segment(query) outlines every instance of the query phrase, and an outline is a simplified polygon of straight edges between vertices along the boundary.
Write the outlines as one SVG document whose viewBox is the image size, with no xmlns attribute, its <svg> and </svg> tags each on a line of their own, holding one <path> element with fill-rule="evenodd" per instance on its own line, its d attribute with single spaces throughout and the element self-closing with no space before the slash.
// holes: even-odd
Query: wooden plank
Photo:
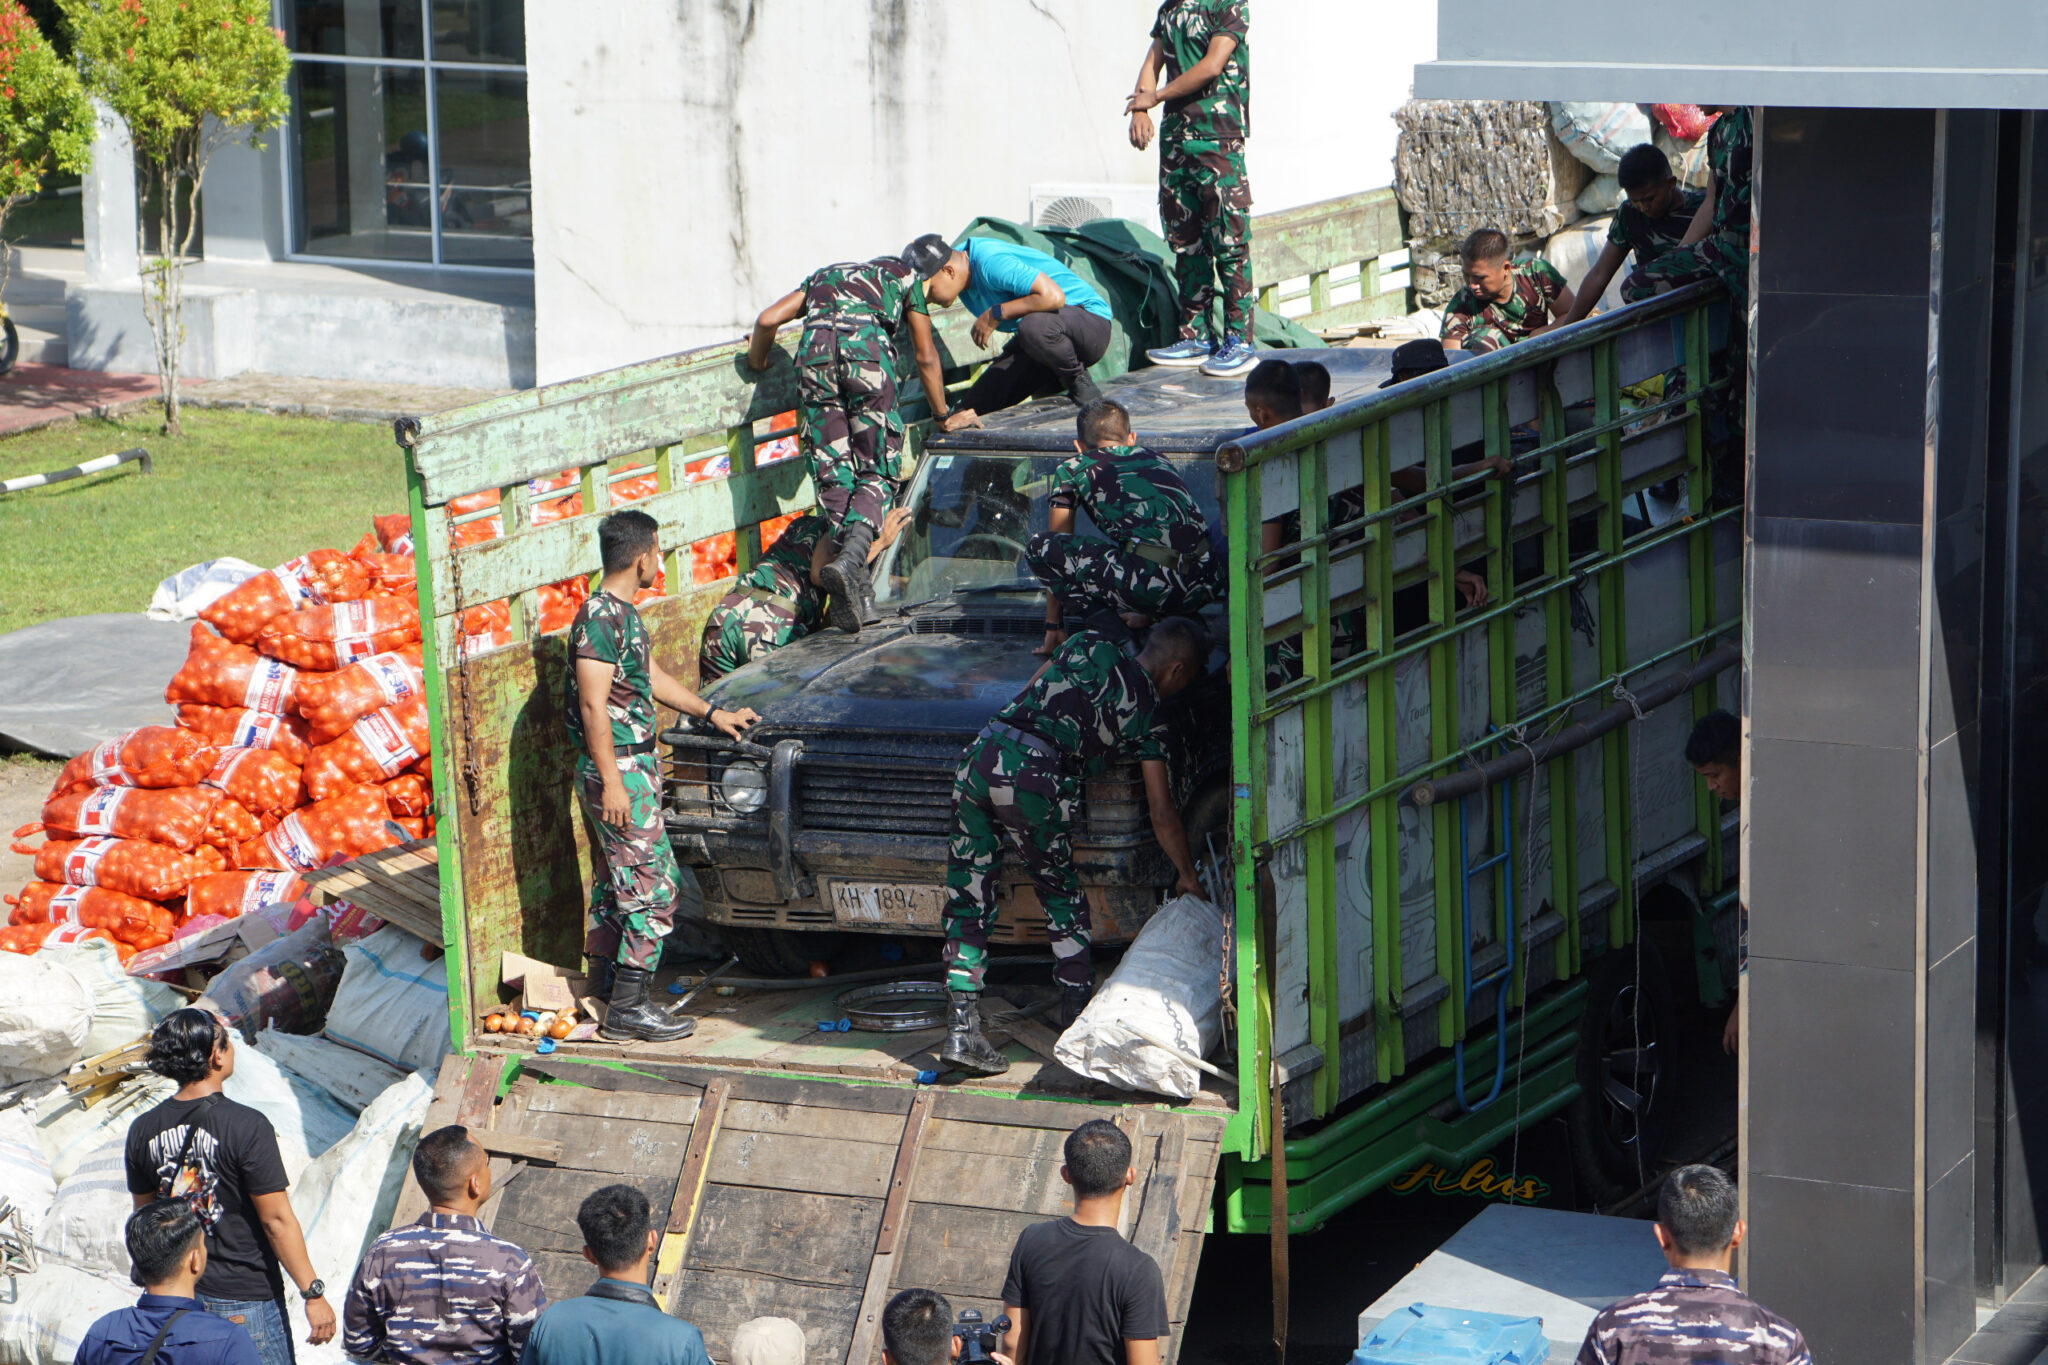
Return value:
<svg viewBox="0 0 2048 1365">
<path fill-rule="evenodd" d="M 711 1157 L 730 1090 L 722 1081 L 714 1081 L 706 1088 L 675 1185 L 674 1196 L 658 1250 L 653 1289 L 657 1301 L 672 1310 L 671 1295 L 684 1260 L 711 1163 Z"/>
<path fill-rule="evenodd" d="M 710 1162 L 711 1178 L 723 1183 L 874 1198 L 885 1197 L 895 1155 L 894 1145 L 772 1133 L 735 1133 L 719 1145 Z"/>
<path fill-rule="evenodd" d="M 1022 1230 L 1045 1220 L 1039 1214 L 1001 1209 L 972 1208 L 913 1200 L 896 1276 L 899 1284 L 935 1289 L 950 1299 L 1000 1293 L 1015 1243 Z"/>
<path fill-rule="evenodd" d="M 951 1150 L 926 1150 L 920 1165 L 920 1180 L 916 1193 L 919 1201 L 951 1204 L 972 1208 L 1006 1208 L 1048 1218 L 1063 1214 L 1071 1204 L 1067 1187 L 1058 1174 L 1062 1161 L 1056 1152 L 1040 1159 L 1000 1159 Z"/>
<path fill-rule="evenodd" d="M 932 1097 L 928 1092 L 919 1094 L 905 1119 L 879 1229 L 874 1246 L 853 1335 L 844 1358 L 848 1365 L 874 1360 L 881 1337 L 882 1317 L 892 1287 L 900 1237 L 908 1212 L 909 1195 L 920 1166 L 923 1136 L 928 1131 Z"/>
<path fill-rule="evenodd" d="M 687 1268 L 706 1271 L 743 1271 L 843 1289 L 858 1287 L 866 1276 L 886 1201 L 712 1184 L 706 1186 L 684 1264 Z"/>
<path fill-rule="evenodd" d="M 699 1106 L 697 1094 L 681 1092 L 662 1082 L 665 1093 L 656 1094 L 633 1091 L 604 1091 L 560 1084 L 536 1086 L 527 1103 L 530 1115 L 572 1114 L 626 1121 L 651 1122 L 686 1126 L 693 1122 Z"/>
<path fill-rule="evenodd" d="M 635 1061 L 634 1069 L 665 1079 L 705 1087 L 715 1080 L 725 1080 L 733 1098 L 794 1105 L 816 1105 L 843 1110 L 902 1115 L 908 1111 L 914 1092 L 907 1086 L 851 1085 L 758 1074 L 721 1072 L 719 1068 Z"/>
<path fill-rule="evenodd" d="M 1084 1122 L 1096 1118 L 1115 1119 L 1122 1110 L 1106 1106 L 1085 1106 L 1062 1100 L 1037 1100 L 1020 1095 L 1015 1100 L 941 1089 L 936 1092 L 935 1117 L 1006 1126 L 1044 1128 L 1070 1131 Z"/>
<path fill-rule="evenodd" d="M 575 1217 L 583 1200 L 599 1189 L 616 1184 L 630 1184 L 647 1197 L 653 1209 L 667 1209 L 674 1193 L 674 1174 L 669 1170 L 622 1177 L 618 1173 L 581 1171 L 565 1168 L 532 1167 L 500 1199 L 495 1233 L 536 1254 L 544 1249 L 579 1255 L 583 1242 Z"/>
<path fill-rule="evenodd" d="M 1392 188 L 1382 188 L 1255 217 L 1250 242 L 1252 275 L 1256 289 L 1391 253 L 1405 246 L 1398 203 Z"/>
<path fill-rule="evenodd" d="M 1134 1190 L 1141 1195 L 1140 1207 L 1131 1242 L 1163 1268 L 1172 1268 L 1174 1244 L 1180 1232 L 1179 1190 L 1185 1141 L 1185 1128 L 1168 1116 L 1163 1123 L 1148 1122 L 1147 1127 L 1158 1135 L 1150 1166 Z"/>
<path fill-rule="evenodd" d="M 487 1154 L 560 1166 L 563 1152 L 563 1142 L 554 1139 L 534 1137 L 516 1133 L 486 1130 L 473 1135 Z"/>
<path fill-rule="evenodd" d="M 548 1116 L 544 1128 L 562 1142 L 568 1155 L 563 1163 L 575 1169 L 625 1175 L 656 1170 L 672 1173 L 681 1165 L 692 1139 L 692 1126 L 585 1114 L 557 1114 Z"/>
<path fill-rule="evenodd" d="M 904 1120 L 894 1114 L 845 1109 L 817 1104 L 771 1103 L 737 1097 L 729 1101 L 722 1126 L 729 1132 L 775 1133 L 798 1137 L 813 1137 L 896 1146 L 903 1131 Z M 919 1095 L 913 1098 L 912 1113 L 926 1096 Z"/>
<path fill-rule="evenodd" d="M 658 1094 L 700 1093 L 708 1080 L 688 1082 L 647 1074 L 645 1066 L 628 1071 L 564 1059 L 548 1059 L 534 1057 L 522 1061 L 522 1071 L 583 1087 L 604 1091 L 633 1091 Z"/>
<path fill-rule="evenodd" d="M 731 1336 L 739 1325 L 758 1316 L 782 1316 L 797 1322 L 805 1331 L 807 1360 L 820 1362 L 841 1360 L 853 1330 L 859 1299 L 857 1291 L 788 1281 L 773 1275 L 740 1272 L 685 1269 L 677 1279 L 672 1312 L 700 1329 L 713 1360 L 730 1361 Z"/>
<path fill-rule="evenodd" d="M 489 1126 L 501 1069 L 496 1059 L 480 1057 L 465 1058 L 466 1067 L 455 1117 L 451 1120 L 473 1130 Z"/>
</svg>

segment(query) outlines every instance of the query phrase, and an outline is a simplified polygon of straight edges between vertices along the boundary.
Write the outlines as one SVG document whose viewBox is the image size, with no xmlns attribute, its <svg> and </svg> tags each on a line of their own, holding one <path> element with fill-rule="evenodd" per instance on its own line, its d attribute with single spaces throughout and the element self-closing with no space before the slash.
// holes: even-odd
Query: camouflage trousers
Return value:
<svg viewBox="0 0 2048 1365">
<path fill-rule="evenodd" d="M 1224 335 L 1251 338 L 1253 285 L 1249 261 L 1250 192 L 1242 139 L 1221 140 L 1161 140 L 1159 202 L 1164 238 L 1176 254 L 1181 337 L 1201 336 L 1211 325 L 1211 315 L 1218 288 L 1222 291 Z"/>
<path fill-rule="evenodd" d="M 1014 849 L 1025 864 L 1047 918 L 1057 981 L 1084 986 L 1093 981 L 1089 914 L 1072 858 L 1070 829 L 1079 794 L 1079 778 L 1063 770 L 1058 760 L 1039 753 L 1009 735 L 986 730 L 965 751 L 954 785 L 955 812 L 948 850 L 946 909 L 948 987 L 977 994 L 982 989 L 989 933 L 997 914 L 998 871 L 1005 846 Z"/>
<path fill-rule="evenodd" d="M 904 434 L 889 338 L 877 327 L 842 331 L 830 326 L 814 326 L 805 332 L 797 352 L 799 436 L 809 464 L 821 512 L 831 524 L 835 540 L 846 520 L 865 521 L 878 531 L 897 494 Z"/>
<path fill-rule="evenodd" d="M 1691 245 L 1675 247 L 1647 262 L 1639 263 L 1622 282 L 1621 294 L 1630 303 L 1704 278 L 1719 279 L 1739 308 L 1748 293 L 1749 260 L 1745 244 L 1715 233 Z"/>
<path fill-rule="evenodd" d="M 1193 614 L 1220 598 L 1219 570 L 1212 555 L 1184 568 L 1169 567 L 1091 536 L 1040 532 L 1028 538 L 1025 560 L 1049 594 L 1062 604 L 1063 620 L 1075 625 L 1100 609 L 1144 614 L 1156 620 L 1166 616 Z"/>
<path fill-rule="evenodd" d="M 574 788 L 592 836 L 593 881 L 584 950 L 587 956 L 651 970 L 659 963 L 663 940 L 670 932 L 680 889 L 680 875 L 663 818 L 662 784 L 657 753 L 616 759 L 631 811 L 624 827 L 611 826 L 602 819 L 603 781 L 597 766 L 587 754 L 578 758 Z"/>
<path fill-rule="evenodd" d="M 726 595 L 707 616 L 700 641 L 699 656 L 700 683 L 707 684 L 805 635 L 797 606 L 786 598 L 758 589 L 740 589 Z"/>
</svg>

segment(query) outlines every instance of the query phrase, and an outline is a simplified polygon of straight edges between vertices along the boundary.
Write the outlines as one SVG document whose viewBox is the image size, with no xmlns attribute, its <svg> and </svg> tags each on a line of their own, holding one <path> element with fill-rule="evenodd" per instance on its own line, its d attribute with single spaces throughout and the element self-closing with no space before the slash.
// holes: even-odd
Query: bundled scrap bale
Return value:
<svg viewBox="0 0 2048 1365">
<path fill-rule="evenodd" d="M 1557 139 L 1544 103 L 1524 101 L 1409 100 L 1394 115 L 1400 130 L 1396 153 L 1396 188 L 1413 239 L 1461 238 L 1480 227 L 1495 227 L 1514 237 L 1545 237 L 1579 217 L 1575 199 L 1588 178 L 1587 170 Z"/>
</svg>

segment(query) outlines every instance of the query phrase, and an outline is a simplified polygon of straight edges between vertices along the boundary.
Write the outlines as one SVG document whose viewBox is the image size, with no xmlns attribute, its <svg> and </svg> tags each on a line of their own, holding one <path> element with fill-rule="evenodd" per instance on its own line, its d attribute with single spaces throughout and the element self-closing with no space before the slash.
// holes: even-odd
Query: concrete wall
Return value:
<svg viewBox="0 0 2048 1365">
<path fill-rule="evenodd" d="M 1050 181 L 1154 183 L 1157 154 L 1131 150 L 1120 108 L 1142 58 L 1157 0 L 629 0 L 596 5 L 527 4 L 533 168 L 539 377 L 546 383 L 736 335 L 761 307 L 823 262 L 895 251 L 919 231 L 954 232 L 979 212 L 1023 218 L 1031 184 Z M 1403 7 L 1338 0 L 1263 0 L 1254 7 L 1252 176 L 1256 211 L 1270 211 L 1391 182 L 1392 111 L 1407 97 L 1410 70 L 1434 53 L 1434 0 Z"/>
</svg>

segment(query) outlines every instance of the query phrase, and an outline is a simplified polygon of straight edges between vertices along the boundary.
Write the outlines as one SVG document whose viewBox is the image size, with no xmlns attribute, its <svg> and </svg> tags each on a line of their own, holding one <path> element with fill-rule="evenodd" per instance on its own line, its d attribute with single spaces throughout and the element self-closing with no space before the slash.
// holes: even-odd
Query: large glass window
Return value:
<svg viewBox="0 0 2048 1365">
<path fill-rule="evenodd" d="M 532 267 L 530 166 L 522 0 L 286 0 L 286 34 L 295 55 L 289 140 L 293 173 L 292 249 L 309 256 L 524 269 Z"/>
</svg>

